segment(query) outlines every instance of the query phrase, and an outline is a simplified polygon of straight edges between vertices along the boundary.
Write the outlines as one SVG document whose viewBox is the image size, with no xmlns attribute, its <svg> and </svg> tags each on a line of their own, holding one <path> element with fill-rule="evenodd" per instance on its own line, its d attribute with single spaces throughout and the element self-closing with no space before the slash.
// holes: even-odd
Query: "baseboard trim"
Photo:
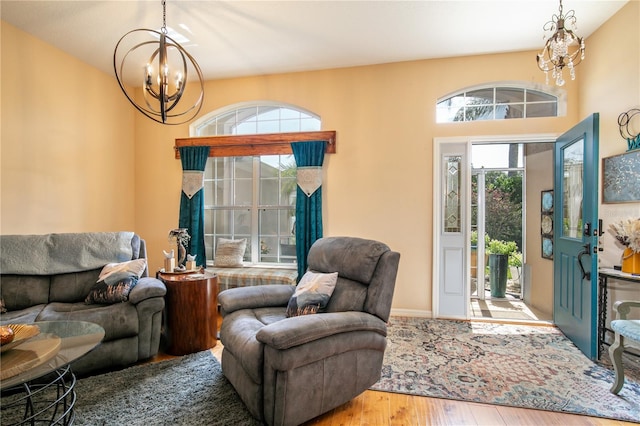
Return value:
<svg viewBox="0 0 640 426">
<path fill-rule="evenodd" d="M 391 316 L 398 316 L 413 317 L 428 318 L 432 318 L 433 316 L 431 311 L 416 310 L 408 309 L 391 309 Z"/>
</svg>

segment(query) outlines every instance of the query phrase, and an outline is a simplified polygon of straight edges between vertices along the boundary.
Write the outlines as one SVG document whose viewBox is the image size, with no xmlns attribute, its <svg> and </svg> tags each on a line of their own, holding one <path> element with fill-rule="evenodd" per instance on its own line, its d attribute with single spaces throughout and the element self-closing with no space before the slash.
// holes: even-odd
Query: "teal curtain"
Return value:
<svg viewBox="0 0 640 426">
<path fill-rule="evenodd" d="M 298 282 L 307 270 L 307 256 L 310 248 L 315 241 L 323 236 L 322 209 L 322 189 L 320 185 L 314 190 L 314 188 L 303 190 L 300 183 L 301 168 L 311 171 L 315 170 L 321 175 L 326 145 L 326 141 L 294 142 L 291 145 L 298 170 L 298 182 L 296 200 L 296 220 L 295 224 L 296 240 L 296 251 L 298 270 Z"/>
<path fill-rule="evenodd" d="M 206 258 L 204 238 L 204 204 L 203 175 L 209 154 L 209 146 L 193 146 L 191 147 L 180 147 L 179 149 L 183 172 L 183 189 L 181 193 L 181 197 L 179 219 L 179 228 L 187 228 L 190 238 L 187 250 L 188 254 L 196 255 L 196 264 L 200 266 L 206 266 Z"/>
</svg>

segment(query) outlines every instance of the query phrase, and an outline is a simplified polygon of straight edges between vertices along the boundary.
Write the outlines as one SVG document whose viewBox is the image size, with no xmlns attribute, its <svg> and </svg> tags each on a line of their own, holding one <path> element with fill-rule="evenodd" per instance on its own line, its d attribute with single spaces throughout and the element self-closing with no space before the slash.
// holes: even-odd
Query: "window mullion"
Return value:
<svg viewBox="0 0 640 426">
<path fill-rule="evenodd" d="M 252 231 L 251 234 L 257 238 L 251 238 L 251 262 L 255 263 L 259 262 L 260 248 L 260 241 L 259 214 L 260 184 L 260 156 L 253 156 L 253 182 L 251 217 L 251 227 Z"/>
</svg>

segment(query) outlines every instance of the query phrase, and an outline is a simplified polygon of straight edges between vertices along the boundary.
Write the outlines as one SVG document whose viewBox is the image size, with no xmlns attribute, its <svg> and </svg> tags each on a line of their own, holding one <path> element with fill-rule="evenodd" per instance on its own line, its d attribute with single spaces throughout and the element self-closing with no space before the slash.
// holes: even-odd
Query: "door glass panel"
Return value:
<svg viewBox="0 0 640 426">
<path fill-rule="evenodd" d="M 565 148 L 563 152 L 563 223 L 562 232 L 563 236 L 582 239 L 583 200 L 583 163 L 584 141 L 580 139 Z"/>
<path fill-rule="evenodd" d="M 444 225 L 443 227 L 445 232 L 461 232 L 461 219 L 460 192 L 461 184 L 460 169 L 462 160 L 460 156 L 444 156 L 445 164 L 444 170 L 445 176 L 445 197 L 443 217 L 444 219 Z"/>
</svg>

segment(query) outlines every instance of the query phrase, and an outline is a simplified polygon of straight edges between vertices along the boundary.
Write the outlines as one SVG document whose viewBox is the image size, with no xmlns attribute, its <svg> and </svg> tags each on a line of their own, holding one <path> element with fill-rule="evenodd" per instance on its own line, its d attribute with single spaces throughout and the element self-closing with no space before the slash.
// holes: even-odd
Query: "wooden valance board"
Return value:
<svg viewBox="0 0 640 426">
<path fill-rule="evenodd" d="M 189 146 L 210 146 L 209 157 L 249 156 L 260 155 L 271 155 L 292 154 L 290 143 L 301 141 L 327 141 L 327 147 L 325 153 L 331 154 L 336 152 L 336 131 L 314 131 L 312 132 L 300 132 L 265 134 L 243 135 L 232 135 L 180 138 L 176 138 L 175 151 L 175 159 L 181 158 L 178 148 Z"/>
</svg>

